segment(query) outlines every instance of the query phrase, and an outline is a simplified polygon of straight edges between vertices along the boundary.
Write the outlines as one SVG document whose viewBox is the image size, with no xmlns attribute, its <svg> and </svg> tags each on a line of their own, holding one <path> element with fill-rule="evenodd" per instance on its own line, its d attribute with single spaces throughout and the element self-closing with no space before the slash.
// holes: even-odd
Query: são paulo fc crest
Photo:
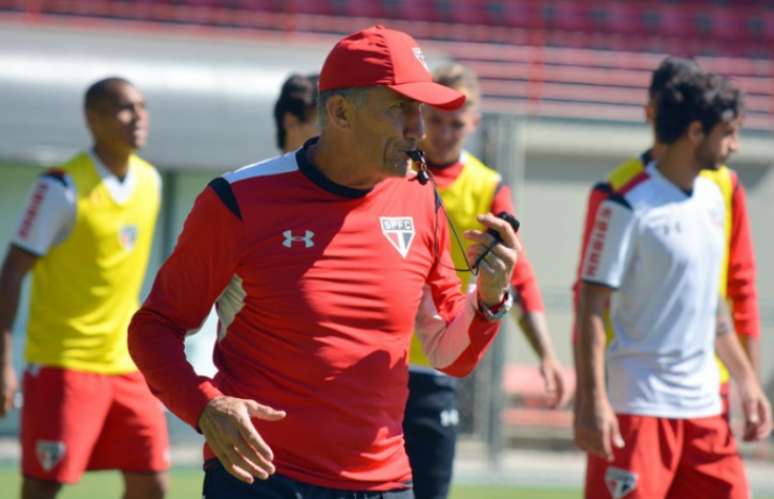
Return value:
<svg viewBox="0 0 774 499">
<path fill-rule="evenodd" d="M 610 466 L 607 469 L 605 475 L 605 482 L 609 492 L 613 499 L 621 499 L 626 497 L 631 492 L 636 489 L 638 478 L 637 474 L 625 469 Z"/>
<path fill-rule="evenodd" d="M 404 259 L 408 253 L 415 234 L 413 217 L 380 217 L 380 223 L 382 232 L 390 243 L 399 253 Z"/>
<path fill-rule="evenodd" d="M 54 468 L 62 459 L 64 457 L 66 449 L 65 444 L 61 441 L 37 440 L 35 448 L 37 458 L 42 468 L 47 472 Z"/>
<path fill-rule="evenodd" d="M 137 239 L 138 233 L 138 227 L 133 224 L 127 224 L 120 227 L 119 238 L 121 244 L 124 249 L 128 251 L 132 250 L 134 246 Z"/>
</svg>

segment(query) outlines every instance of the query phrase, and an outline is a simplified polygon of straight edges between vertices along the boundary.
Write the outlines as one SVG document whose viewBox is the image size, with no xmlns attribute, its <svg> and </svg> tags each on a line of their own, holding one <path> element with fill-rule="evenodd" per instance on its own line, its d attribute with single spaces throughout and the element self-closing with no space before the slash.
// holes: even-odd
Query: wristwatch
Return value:
<svg viewBox="0 0 774 499">
<path fill-rule="evenodd" d="M 487 321 L 495 321 L 499 320 L 509 312 L 513 304 L 513 297 L 510 289 L 508 289 L 503 300 L 497 305 L 490 307 L 481 302 L 479 297 L 477 295 L 478 305 L 478 310 L 484 317 Z"/>
</svg>

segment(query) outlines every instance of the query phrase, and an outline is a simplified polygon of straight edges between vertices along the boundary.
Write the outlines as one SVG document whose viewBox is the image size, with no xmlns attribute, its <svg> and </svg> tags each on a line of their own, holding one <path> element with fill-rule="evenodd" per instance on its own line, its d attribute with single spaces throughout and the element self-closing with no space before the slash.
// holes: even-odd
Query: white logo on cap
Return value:
<svg viewBox="0 0 774 499">
<path fill-rule="evenodd" d="M 425 60 L 425 58 L 420 48 L 418 47 L 413 47 L 412 50 L 414 54 L 417 59 L 428 72 L 429 68 Z"/>
</svg>

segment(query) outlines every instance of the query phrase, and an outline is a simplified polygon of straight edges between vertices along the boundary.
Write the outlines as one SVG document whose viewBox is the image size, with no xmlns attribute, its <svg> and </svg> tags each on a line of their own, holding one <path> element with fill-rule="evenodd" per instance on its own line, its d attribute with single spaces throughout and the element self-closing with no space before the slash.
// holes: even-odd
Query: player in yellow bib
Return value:
<svg viewBox="0 0 774 499">
<path fill-rule="evenodd" d="M 24 275 L 32 271 L 31 299 L 27 335 L 21 441 L 22 447 L 23 499 L 54 498 L 63 484 L 77 482 L 86 469 L 118 469 L 124 472 L 127 499 L 163 498 L 167 489 L 168 445 L 163 409 L 150 392 L 128 353 L 126 333 L 130 318 L 139 306 L 138 296 L 146 270 L 160 199 L 160 179 L 156 169 L 133 153 L 146 143 L 148 118 L 143 95 L 128 81 L 115 77 L 98 81 L 85 92 L 85 115 L 95 145 L 59 167 L 42 173 L 35 185 L 5 259 L 0 280 L 0 318 L 3 415 L 9 410 L 16 382 L 12 364 L 11 332 Z"/>
<path fill-rule="evenodd" d="M 478 77 L 468 68 L 457 63 L 437 68 L 433 75 L 437 82 L 466 94 L 466 105 L 459 110 L 445 111 L 428 107 L 423 111 L 426 133 L 422 146 L 427 156 L 428 164 L 448 216 L 458 231 L 483 228 L 476 217 L 482 213 L 514 212 L 510 189 L 503 183 L 500 175 L 463 149 L 464 140 L 475 130 L 480 119 L 479 105 L 481 100 Z M 412 468 L 414 492 L 417 499 L 444 499 L 448 495 L 455 451 L 458 419 L 455 380 L 434 369 L 424 354 L 420 341 L 415 334 L 410 348 L 409 393 L 404 422 L 406 446 Z M 542 298 L 526 254 L 521 252 L 515 267 L 511 284 L 518 305 L 512 312 L 540 361 L 540 369 L 545 381 L 546 392 L 553 405 L 559 405 L 566 396 L 560 366 L 555 356 L 547 326 Z M 470 243 L 461 238 L 463 248 L 453 242 L 450 253 L 457 269 L 467 268 L 464 253 Z M 472 277 L 470 272 L 458 272 L 463 290 L 467 290 Z"/>
</svg>

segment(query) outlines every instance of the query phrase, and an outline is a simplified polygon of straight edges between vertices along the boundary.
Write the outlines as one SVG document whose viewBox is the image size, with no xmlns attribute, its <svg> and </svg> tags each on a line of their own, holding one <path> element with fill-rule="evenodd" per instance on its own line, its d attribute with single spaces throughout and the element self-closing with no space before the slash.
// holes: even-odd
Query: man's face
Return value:
<svg viewBox="0 0 774 499">
<path fill-rule="evenodd" d="M 712 129 L 698 145 L 696 151 L 696 156 L 701 168 L 715 170 L 727 162 L 729 156 L 739 149 L 739 131 L 741 127 L 741 118 L 738 117 L 728 121 L 722 121 L 715 125 Z"/>
<path fill-rule="evenodd" d="M 477 105 L 464 106 L 458 110 L 446 111 L 428 106 L 424 111 L 426 134 L 422 143 L 422 147 L 427 157 L 431 162 L 439 164 L 446 164 L 454 162 L 459 159 L 466 138 L 474 132 L 480 120 L 480 116 Z"/>
<path fill-rule="evenodd" d="M 406 176 L 410 165 L 406 152 L 417 148 L 423 134 L 422 113 L 422 106 L 419 102 L 412 100 L 384 87 L 376 87 L 368 90 L 364 104 L 355 107 L 352 123 L 353 142 L 359 150 L 359 156 L 366 158 L 368 164 L 374 165 L 375 171 L 371 172 L 377 180 L 395 176 Z"/>
<path fill-rule="evenodd" d="M 87 120 L 96 142 L 118 150 L 135 150 L 143 147 L 147 140 L 149 119 L 144 97 L 135 87 L 125 84 L 116 84 L 112 91 L 107 95 L 92 109 L 87 110 Z"/>
</svg>

